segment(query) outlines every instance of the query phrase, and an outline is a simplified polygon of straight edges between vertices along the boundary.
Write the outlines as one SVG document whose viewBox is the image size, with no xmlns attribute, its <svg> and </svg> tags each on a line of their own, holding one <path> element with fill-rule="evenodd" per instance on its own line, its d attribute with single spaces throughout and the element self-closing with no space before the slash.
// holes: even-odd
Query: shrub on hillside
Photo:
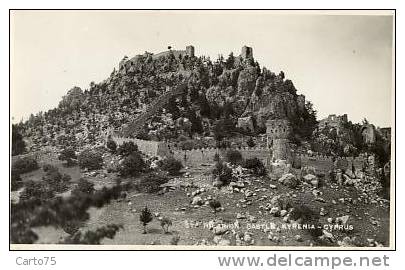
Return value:
<svg viewBox="0 0 405 270">
<path fill-rule="evenodd" d="M 86 179 L 82 178 L 80 178 L 75 188 L 72 192 L 80 192 L 88 194 L 93 194 L 95 190 L 94 187 L 94 183 L 93 183 Z"/>
<path fill-rule="evenodd" d="M 195 148 L 196 146 L 195 142 L 192 140 L 184 140 L 179 142 L 179 148 L 183 150 L 191 150 Z"/>
<path fill-rule="evenodd" d="M 80 167 L 82 168 L 86 168 L 90 170 L 94 170 L 101 169 L 103 164 L 103 161 L 102 154 L 97 151 L 88 149 L 81 152 L 78 157 L 78 162 Z"/>
<path fill-rule="evenodd" d="M 174 158 L 172 157 L 168 157 L 170 158 L 166 158 L 160 161 L 159 162 L 159 166 L 163 171 L 167 171 L 170 175 L 175 175 L 179 174 L 179 172 L 183 167 L 182 163 Z"/>
<path fill-rule="evenodd" d="M 252 171 L 254 175 L 261 176 L 265 175 L 266 171 L 266 169 L 264 165 L 261 160 L 255 157 L 256 158 L 246 159 L 244 162 L 243 168 L 244 167 Z"/>
<path fill-rule="evenodd" d="M 42 182 L 35 182 L 31 180 L 27 182 L 26 182 L 24 186 L 24 188 L 20 196 L 20 200 L 27 201 L 32 199 L 36 199 L 42 201 L 47 201 L 55 197 L 55 193 L 53 189 L 46 183 Z"/>
<path fill-rule="evenodd" d="M 124 156 L 128 156 L 135 152 L 138 152 L 138 146 L 131 141 L 127 141 L 125 142 L 117 148 L 117 154 L 126 157 Z"/>
<path fill-rule="evenodd" d="M 96 245 L 100 245 L 102 240 L 105 238 L 113 239 L 118 231 L 123 228 L 123 225 L 110 224 L 109 225 L 103 226 L 93 231 L 89 230 L 85 232 L 83 232 L 79 230 L 63 239 L 60 243 L 63 244 L 81 244 Z"/>
<path fill-rule="evenodd" d="M 115 152 L 117 149 L 117 145 L 115 141 L 111 139 L 109 139 L 106 144 L 106 146 L 111 153 L 115 153 Z"/>
<path fill-rule="evenodd" d="M 238 164 L 242 162 L 242 154 L 237 150 L 233 149 L 229 149 L 226 153 L 226 160 L 232 164 Z"/>
<path fill-rule="evenodd" d="M 12 128 L 12 154 L 13 156 L 21 154 L 26 151 L 25 150 L 26 146 L 22 136 L 19 131 L 16 125 L 13 125 Z"/>
<path fill-rule="evenodd" d="M 222 183 L 218 186 L 224 185 L 228 185 L 231 182 L 232 178 L 232 169 L 230 168 L 224 163 L 220 161 L 218 162 L 217 162 L 214 169 L 213 169 L 212 173 L 215 178 L 215 180 L 220 182 Z"/>
<path fill-rule="evenodd" d="M 160 224 L 165 234 L 169 232 L 169 229 L 171 225 L 172 227 L 172 222 L 169 218 L 165 217 L 161 219 Z"/>
<path fill-rule="evenodd" d="M 70 175 L 60 173 L 58 170 L 50 170 L 46 172 L 46 173 L 43 177 L 43 181 L 54 191 L 58 193 L 66 191 L 68 188 L 69 183 L 71 179 Z"/>
<path fill-rule="evenodd" d="M 24 158 L 20 158 L 13 162 L 12 166 L 12 170 L 16 173 L 18 174 L 22 174 L 30 172 L 35 170 L 39 168 L 37 161 L 32 157 L 22 157 Z"/>
<path fill-rule="evenodd" d="M 146 166 L 146 164 L 143 158 L 139 152 L 133 152 L 133 153 L 123 159 L 118 169 L 120 176 L 124 177 L 128 177 L 132 176 L 133 177 L 138 175 L 143 171 L 145 170 Z"/>
<path fill-rule="evenodd" d="M 161 189 L 160 185 L 167 183 L 169 179 L 166 177 L 153 173 L 149 173 L 151 174 L 146 175 L 140 179 L 139 183 L 137 185 L 137 189 L 142 192 L 150 193 L 154 193 L 159 191 Z"/>
<path fill-rule="evenodd" d="M 44 172 L 53 171 L 58 171 L 58 168 L 53 165 L 49 164 L 44 164 L 42 167 L 42 168 Z"/>
<path fill-rule="evenodd" d="M 209 201 L 209 205 L 212 209 L 214 212 L 215 217 L 216 215 L 216 214 L 221 207 L 221 203 L 218 200 L 214 199 Z"/>
<path fill-rule="evenodd" d="M 59 161 L 60 160 L 68 162 L 65 164 L 69 167 L 74 165 L 77 158 L 76 154 L 73 148 L 64 148 L 60 153 L 58 157 Z"/>
<path fill-rule="evenodd" d="M 142 210 L 140 215 L 139 218 L 141 223 L 143 227 L 143 234 L 145 234 L 147 233 L 146 229 L 146 225 L 153 220 L 153 217 L 149 209 L 145 206 Z"/>
</svg>

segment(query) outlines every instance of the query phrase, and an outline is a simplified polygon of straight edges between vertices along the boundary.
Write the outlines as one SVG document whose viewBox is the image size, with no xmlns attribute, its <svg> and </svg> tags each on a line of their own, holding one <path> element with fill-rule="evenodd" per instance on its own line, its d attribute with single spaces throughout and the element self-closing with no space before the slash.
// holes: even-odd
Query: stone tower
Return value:
<svg viewBox="0 0 405 270">
<path fill-rule="evenodd" d="M 245 45 L 244 47 L 243 45 L 241 52 L 241 56 L 243 60 L 248 59 L 253 59 L 253 52 L 252 48 Z"/>
<path fill-rule="evenodd" d="M 194 46 L 190 45 L 186 47 L 186 54 L 190 57 L 194 57 L 195 55 L 195 50 Z"/>
</svg>

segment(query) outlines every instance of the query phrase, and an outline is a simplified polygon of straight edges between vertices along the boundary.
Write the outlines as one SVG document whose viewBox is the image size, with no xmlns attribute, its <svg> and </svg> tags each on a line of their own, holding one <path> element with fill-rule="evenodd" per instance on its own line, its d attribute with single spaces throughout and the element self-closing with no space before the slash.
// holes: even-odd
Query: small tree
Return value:
<svg viewBox="0 0 405 270">
<path fill-rule="evenodd" d="M 169 218 L 165 217 L 160 221 L 160 224 L 165 234 L 169 232 L 169 227 L 172 226 L 172 222 Z"/>
<path fill-rule="evenodd" d="M 143 234 L 145 234 L 147 233 L 146 229 L 146 225 L 150 222 L 152 221 L 153 217 L 149 209 L 148 209 L 146 205 L 142 210 L 139 218 L 141 223 L 142 223 L 143 229 Z"/>
<path fill-rule="evenodd" d="M 60 192 L 65 192 L 68 188 L 69 183 L 71 179 L 70 175 L 60 173 L 57 169 L 51 169 L 53 170 L 48 170 L 44 176 L 43 177 L 43 182 L 47 184 L 51 190 L 52 189 L 55 192 L 59 193 Z"/>
<path fill-rule="evenodd" d="M 212 173 L 217 179 L 217 180 L 221 181 L 223 185 L 228 185 L 230 182 L 232 178 L 232 169 L 229 167 L 224 163 L 220 161 L 216 163 L 215 167 L 212 172 Z"/>
<path fill-rule="evenodd" d="M 79 166 L 82 168 L 86 168 L 90 170 L 94 170 L 101 169 L 103 164 L 103 159 L 101 153 L 98 152 L 94 150 L 84 150 L 79 154 L 78 159 Z"/>
<path fill-rule="evenodd" d="M 13 156 L 21 154 L 24 152 L 25 152 L 26 145 L 21 134 L 20 133 L 17 126 L 16 125 L 12 125 L 12 154 Z"/>
<path fill-rule="evenodd" d="M 109 150 L 111 153 L 115 153 L 116 149 L 117 149 L 117 145 L 115 141 L 111 139 L 110 138 L 107 142 L 106 146 Z"/>
<path fill-rule="evenodd" d="M 22 157 L 24 158 L 19 158 L 13 162 L 12 163 L 12 170 L 13 170 L 18 174 L 22 174 L 30 172 L 35 170 L 39 168 L 38 164 L 35 158 L 31 157 Z"/>
<path fill-rule="evenodd" d="M 166 171 L 171 175 L 177 175 L 179 172 L 183 167 L 182 163 L 178 160 L 172 157 L 171 157 L 163 159 L 159 162 L 159 166 L 162 170 Z"/>
<path fill-rule="evenodd" d="M 145 175 L 141 178 L 137 184 L 136 188 L 141 192 L 149 193 L 153 193 L 157 192 L 162 189 L 161 188 L 161 184 L 162 185 L 168 182 L 168 178 L 165 176 L 154 173 L 150 173 L 146 175 Z"/>
<path fill-rule="evenodd" d="M 245 160 L 244 165 L 245 168 L 252 170 L 253 174 L 257 175 L 258 176 L 262 176 L 266 173 L 266 169 L 264 165 L 261 161 L 261 160 L 256 157 L 255 158 L 247 159 Z"/>
<path fill-rule="evenodd" d="M 117 150 L 117 154 L 126 157 L 124 156 L 128 156 L 135 152 L 138 152 L 138 146 L 131 141 L 126 141 L 121 145 L 119 146 Z"/>
<path fill-rule="evenodd" d="M 60 153 L 58 159 L 64 161 L 68 162 L 67 163 L 66 165 L 69 167 L 74 165 L 75 163 L 75 161 L 74 160 L 78 159 L 77 158 L 76 154 L 73 148 L 64 148 Z"/>
<path fill-rule="evenodd" d="M 132 177 L 136 176 L 146 168 L 146 164 L 141 155 L 139 152 L 134 152 L 128 156 L 125 157 L 122 162 L 119 168 L 119 174 L 124 177 L 127 177 L 132 176 Z"/>
<path fill-rule="evenodd" d="M 218 200 L 212 199 L 214 200 L 209 201 L 209 206 L 213 209 L 215 217 L 216 217 L 216 214 L 218 210 L 221 206 L 221 204 Z"/>
</svg>

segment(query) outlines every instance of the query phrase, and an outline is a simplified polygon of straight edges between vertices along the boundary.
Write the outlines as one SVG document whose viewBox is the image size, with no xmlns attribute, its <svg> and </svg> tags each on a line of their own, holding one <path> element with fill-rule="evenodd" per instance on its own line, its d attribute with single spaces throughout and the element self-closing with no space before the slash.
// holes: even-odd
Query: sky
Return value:
<svg viewBox="0 0 405 270">
<path fill-rule="evenodd" d="M 350 121 L 359 122 L 364 118 L 381 127 L 391 126 L 393 107 L 393 18 L 389 14 L 367 15 L 308 14 L 266 11 L 44 11 L 11 11 L 11 116 L 14 123 L 26 118 L 31 114 L 48 110 L 57 106 L 63 95 L 75 85 L 87 89 L 91 81 L 99 82 L 107 78 L 125 54 L 130 57 L 147 51 L 157 53 L 166 50 L 169 45 L 174 49 L 183 49 L 188 45 L 194 45 L 196 55 L 207 55 L 214 61 L 220 53 L 226 57 L 231 51 L 238 55 L 243 45 L 252 47 L 255 60 L 276 74 L 283 70 L 287 79 L 292 80 L 298 91 L 313 103 L 320 119 L 330 114 L 348 114 Z"/>
</svg>

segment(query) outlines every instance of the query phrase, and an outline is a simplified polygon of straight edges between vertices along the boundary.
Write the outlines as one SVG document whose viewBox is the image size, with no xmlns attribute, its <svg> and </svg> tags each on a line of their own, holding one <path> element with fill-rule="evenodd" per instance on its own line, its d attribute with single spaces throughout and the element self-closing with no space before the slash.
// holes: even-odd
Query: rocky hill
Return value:
<svg viewBox="0 0 405 270">
<path fill-rule="evenodd" d="M 66 140 L 75 139 L 78 144 L 94 143 L 107 134 L 113 132 L 121 132 L 135 123 L 142 124 L 144 132 L 125 135 L 157 140 L 166 140 L 175 139 L 180 135 L 190 136 L 197 135 L 212 136 L 214 124 L 220 119 L 229 119 L 236 127 L 237 118 L 251 116 L 254 122 L 254 133 L 264 132 L 265 121 L 269 119 L 288 119 L 293 125 L 293 129 L 300 139 L 310 136 L 316 122 L 315 113 L 303 95 L 298 95 L 291 80 L 286 80 L 283 72 L 277 75 L 265 68 L 261 68 L 258 62 L 253 59 L 253 49 L 243 46 L 241 55 L 235 57 L 232 53 L 225 59 L 221 56 L 213 62 L 209 57 L 194 55 L 194 47 L 189 46 L 184 50 L 170 50 L 155 55 L 147 52 L 132 58 L 124 57 L 108 78 L 100 83 L 91 82 L 88 90 L 75 87 L 68 91 L 57 108 L 31 116 L 27 122 L 18 125 L 24 137 L 31 139 L 33 145 L 59 144 Z M 164 94 L 178 88 L 181 84 L 186 86 L 185 91 L 178 95 Z M 150 105 L 154 106 L 153 115 L 141 116 L 146 112 L 152 110 Z M 161 97 L 158 107 L 153 101 Z"/>
</svg>

